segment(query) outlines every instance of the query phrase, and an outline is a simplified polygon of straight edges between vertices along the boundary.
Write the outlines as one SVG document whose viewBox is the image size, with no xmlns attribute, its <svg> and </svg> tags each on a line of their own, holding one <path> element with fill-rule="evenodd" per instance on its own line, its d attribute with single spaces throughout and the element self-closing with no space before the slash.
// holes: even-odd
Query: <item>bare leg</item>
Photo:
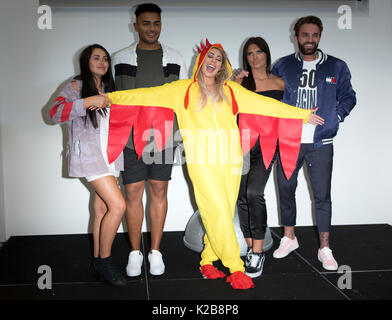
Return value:
<svg viewBox="0 0 392 320">
<path fill-rule="evenodd" d="M 119 226 L 125 210 L 125 202 L 118 186 L 116 180 L 113 176 L 106 176 L 91 182 L 96 192 L 105 203 L 108 209 L 104 217 L 102 218 L 99 236 L 99 257 L 104 258 L 111 256 L 111 247 Z"/>
<path fill-rule="evenodd" d="M 254 253 L 259 253 L 263 252 L 263 244 L 264 240 L 259 240 L 253 239 L 253 249 L 252 249 Z"/>
<path fill-rule="evenodd" d="M 99 246 L 100 232 L 101 224 L 102 220 L 106 213 L 107 213 L 108 209 L 105 203 L 95 191 L 94 200 L 94 215 L 93 232 L 94 254 L 94 258 L 98 258 L 99 256 L 99 251 L 100 247 Z"/>
<path fill-rule="evenodd" d="M 245 240 L 247 244 L 248 248 L 252 248 L 253 244 L 253 239 L 251 238 L 245 238 Z"/>
<path fill-rule="evenodd" d="M 294 240 L 295 236 L 295 227 L 293 226 L 284 226 L 284 236 L 285 236 L 291 239 L 292 240 Z"/>
<path fill-rule="evenodd" d="M 130 240 L 131 250 L 140 250 L 141 232 L 144 215 L 144 211 L 142 199 L 144 191 L 145 185 L 145 180 L 125 185 L 126 201 L 126 216 L 129 238 Z"/>
<path fill-rule="evenodd" d="M 159 250 L 165 221 L 166 217 L 168 204 L 167 199 L 168 181 L 149 180 L 149 187 L 151 198 L 150 209 L 151 231 L 151 250 Z"/>
<path fill-rule="evenodd" d="M 245 238 L 248 248 L 252 248 L 252 251 L 255 253 L 259 253 L 263 252 L 263 244 L 264 240 L 258 240 L 250 238 Z"/>
</svg>

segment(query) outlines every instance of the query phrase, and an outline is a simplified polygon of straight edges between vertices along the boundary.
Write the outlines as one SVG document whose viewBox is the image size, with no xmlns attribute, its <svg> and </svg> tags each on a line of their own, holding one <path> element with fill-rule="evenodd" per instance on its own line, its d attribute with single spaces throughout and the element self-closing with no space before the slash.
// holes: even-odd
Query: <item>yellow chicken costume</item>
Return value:
<svg viewBox="0 0 392 320">
<path fill-rule="evenodd" d="M 254 119 L 258 115 L 270 117 L 301 119 L 294 122 L 298 136 L 294 144 L 299 147 L 302 123 L 310 114 L 310 110 L 304 110 L 290 106 L 247 90 L 240 85 L 229 80 L 233 73 L 229 61 L 225 61 L 230 74 L 224 83 L 223 90 L 230 103 L 224 100 L 220 103 L 211 104 L 211 99 L 202 109 L 199 103 L 199 88 L 197 76 L 206 55 L 211 48 L 223 49 L 220 44 L 208 44 L 200 49 L 193 71 L 192 79 L 177 81 L 157 87 L 134 89 L 109 93 L 108 97 L 112 101 L 110 117 L 108 152 L 109 163 L 114 161 L 122 151 L 129 136 L 130 131 L 133 125 L 136 151 L 140 157 L 146 142 L 142 140 L 143 131 L 154 128 L 154 136 L 160 150 L 170 135 L 165 129 L 170 128 L 175 111 L 183 140 L 188 172 L 193 185 L 196 202 L 206 231 L 204 239 L 204 249 L 201 254 L 201 273 L 208 278 L 217 278 L 225 276 L 211 265 L 219 259 L 230 271 L 231 275 L 228 280 L 234 288 L 246 289 L 254 286 L 252 280 L 244 274 L 244 264 L 240 256 L 240 249 L 234 229 L 233 220 L 239 189 L 243 156 L 239 131 L 237 124 L 237 113 L 244 113 Z M 294 164 L 298 154 L 294 154 Z"/>
</svg>

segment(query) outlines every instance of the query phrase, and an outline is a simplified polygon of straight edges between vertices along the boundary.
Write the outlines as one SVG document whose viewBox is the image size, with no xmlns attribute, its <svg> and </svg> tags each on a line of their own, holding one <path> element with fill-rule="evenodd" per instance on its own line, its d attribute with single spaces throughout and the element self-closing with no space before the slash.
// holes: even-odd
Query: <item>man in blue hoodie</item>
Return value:
<svg viewBox="0 0 392 320">
<path fill-rule="evenodd" d="M 316 220 L 320 238 L 320 248 L 318 252 L 318 259 L 326 270 L 337 270 L 338 265 L 329 246 L 329 234 L 331 222 L 331 185 L 333 154 L 333 139 L 337 133 L 339 125 L 356 105 L 356 96 L 350 82 L 351 74 L 345 62 L 321 51 L 318 47 L 323 28 L 321 20 L 314 16 L 299 18 L 294 27 L 295 34 L 294 38 L 298 46 L 299 52 L 280 59 L 273 68 L 272 73 L 284 79 L 285 87 L 283 102 L 306 109 L 318 107 L 317 114 L 325 120 L 325 124 L 316 126 L 304 123 L 301 141 L 301 146 L 296 168 L 289 180 L 286 180 L 279 158 L 277 172 L 280 202 L 281 220 L 284 227 L 284 235 L 277 250 L 272 254 L 276 258 L 283 258 L 299 247 L 298 241 L 295 235 L 294 227 L 296 223 L 296 206 L 295 195 L 297 184 L 298 173 L 305 161 L 310 180 L 312 192 L 314 196 Z"/>
</svg>

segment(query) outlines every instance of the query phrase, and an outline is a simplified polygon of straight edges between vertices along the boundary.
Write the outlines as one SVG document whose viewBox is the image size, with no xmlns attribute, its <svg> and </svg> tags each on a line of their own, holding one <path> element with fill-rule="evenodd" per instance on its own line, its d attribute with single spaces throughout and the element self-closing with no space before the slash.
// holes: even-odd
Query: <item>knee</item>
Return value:
<svg viewBox="0 0 392 320">
<path fill-rule="evenodd" d="M 142 198 L 144 190 L 144 181 L 143 181 L 139 183 L 135 183 L 126 185 L 125 189 L 126 201 L 128 205 L 129 205 L 142 201 Z"/>
<path fill-rule="evenodd" d="M 96 218 L 102 218 L 106 213 L 108 209 L 106 205 L 103 201 L 99 201 L 95 200 L 94 203 L 94 213 Z"/>
<path fill-rule="evenodd" d="M 151 182 L 150 180 L 149 185 L 150 192 L 152 197 L 157 198 L 162 200 L 166 199 L 167 195 L 168 186 L 168 182 L 166 181 L 162 181 L 156 182 L 158 181 Z"/>
<path fill-rule="evenodd" d="M 314 196 L 314 198 L 316 206 L 319 205 L 331 205 L 331 197 L 328 195 L 317 195 L 319 196 Z"/>
<path fill-rule="evenodd" d="M 245 190 L 241 190 L 240 188 L 240 191 L 238 195 L 237 201 L 237 205 L 247 205 L 247 191 Z"/>
<path fill-rule="evenodd" d="M 290 195 L 295 194 L 296 188 L 297 188 L 297 184 L 295 180 L 295 183 L 289 183 L 291 182 L 286 180 L 284 181 L 278 181 L 278 187 L 279 193 L 282 193 L 286 195 Z"/>
<path fill-rule="evenodd" d="M 298 172 L 293 172 L 290 178 L 291 179 L 287 179 L 286 175 L 285 175 L 282 170 L 281 174 L 278 174 L 277 182 L 279 191 L 287 192 L 290 193 L 295 192 L 296 189 L 298 184 Z"/>
<path fill-rule="evenodd" d="M 250 188 L 248 188 L 247 193 L 247 195 L 248 203 L 252 203 L 259 202 L 263 204 L 265 204 L 264 192 L 262 190 L 258 190 Z"/>
<path fill-rule="evenodd" d="M 109 204 L 109 211 L 113 214 L 121 218 L 123 215 L 125 211 L 126 207 L 126 203 L 124 199 L 122 198 L 120 198 L 113 201 Z"/>
<path fill-rule="evenodd" d="M 296 185 L 291 185 L 287 183 L 282 183 L 284 184 L 279 183 L 278 186 L 278 192 L 280 200 L 283 201 L 287 200 L 290 201 L 295 201 L 296 195 Z"/>
<path fill-rule="evenodd" d="M 313 193 L 314 199 L 316 203 L 330 203 L 331 201 L 331 195 L 329 190 L 316 190 L 312 189 Z"/>
</svg>

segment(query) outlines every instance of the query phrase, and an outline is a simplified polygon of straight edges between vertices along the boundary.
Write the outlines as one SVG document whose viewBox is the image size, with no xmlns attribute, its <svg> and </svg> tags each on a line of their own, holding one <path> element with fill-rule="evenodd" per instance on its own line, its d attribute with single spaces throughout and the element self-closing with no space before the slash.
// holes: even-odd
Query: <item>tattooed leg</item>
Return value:
<svg viewBox="0 0 392 320">
<path fill-rule="evenodd" d="M 285 236 L 291 239 L 292 240 L 294 240 L 295 236 L 295 227 L 293 226 L 284 226 L 284 236 Z"/>
<path fill-rule="evenodd" d="M 329 237 L 330 233 L 328 232 L 319 232 L 320 244 L 320 249 L 324 248 L 325 247 L 329 247 Z"/>
</svg>

